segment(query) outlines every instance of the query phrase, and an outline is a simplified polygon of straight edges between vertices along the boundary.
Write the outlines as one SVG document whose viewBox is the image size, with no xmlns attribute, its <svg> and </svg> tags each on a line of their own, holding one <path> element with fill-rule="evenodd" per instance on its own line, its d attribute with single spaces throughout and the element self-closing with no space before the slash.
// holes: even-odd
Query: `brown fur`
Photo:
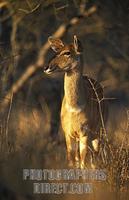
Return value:
<svg viewBox="0 0 129 200">
<path fill-rule="evenodd" d="M 93 84 L 96 89 L 98 95 L 100 99 L 103 98 L 103 90 L 100 84 L 94 80 L 82 74 L 83 68 L 81 64 L 81 56 L 82 50 L 81 45 L 76 36 L 74 36 L 74 40 L 73 44 L 68 45 L 64 45 L 62 41 L 58 39 L 55 40 L 51 38 L 49 40 L 50 44 L 53 49 L 57 54 L 54 59 L 50 62 L 48 67 L 45 70 L 46 73 L 51 73 L 55 71 L 65 71 L 64 84 L 64 98 L 62 103 L 61 116 L 61 122 L 64 132 L 66 140 L 67 150 L 67 155 L 70 167 L 76 164 L 76 166 L 83 168 L 86 166 L 85 161 L 88 148 L 88 141 L 92 142 L 93 150 L 98 151 L 98 133 L 101 126 L 101 122 L 97 99 L 95 93 L 93 89 Z"/>
</svg>

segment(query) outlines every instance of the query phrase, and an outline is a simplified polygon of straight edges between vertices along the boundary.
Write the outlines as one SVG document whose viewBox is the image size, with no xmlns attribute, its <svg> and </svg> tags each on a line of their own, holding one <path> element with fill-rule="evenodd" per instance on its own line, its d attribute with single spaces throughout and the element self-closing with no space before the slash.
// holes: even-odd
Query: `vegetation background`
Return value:
<svg viewBox="0 0 129 200">
<path fill-rule="evenodd" d="M 63 74 L 56 74 L 49 77 L 43 73 L 43 67 L 47 64 L 53 53 L 49 48 L 47 38 L 51 35 L 62 38 L 66 42 L 71 42 L 75 33 L 83 44 L 84 54 L 84 73 L 100 82 L 104 88 L 105 98 L 115 98 L 109 100 L 111 111 L 110 116 L 113 125 L 117 123 L 116 116 L 120 119 L 118 124 L 125 130 L 125 120 L 129 105 L 129 4 L 129 0 L 36 0 L 1 0 L 0 3 L 0 199 L 18 200 L 41 199 L 54 199 L 58 198 L 67 199 L 75 199 L 86 198 L 90 200 L 106 198 L 128 200 L 129 190 L 129 186 L 128 181 L 129 177 L 128 168 L 129 157 L 128 144 L 128 136 L 126 139 L 127 147 L 119 149 L 119 160 L 117 160 L 117 154 L 115 154 L 114 162 L 109 179 L 109 187 L 104 185 L 98 186 L 96 183 L 97 191 L 94 195 L 85 195 L 77 196 L 62 195 L 58 197 L 53 195 L 45 196 L 34 196 L 32 193 L 32 184 L 22 180 L 22 168 L 62 168 L 66 167 L 65 158 L 65 145 L 62 132 L 60 126 L 60 110 L 63 93 Z M 119 145 L 124 136 L 119 132 L 117 140 Z M 114 133 L 116 130 L 117 124 L 114 128 Z"/>
</svg>

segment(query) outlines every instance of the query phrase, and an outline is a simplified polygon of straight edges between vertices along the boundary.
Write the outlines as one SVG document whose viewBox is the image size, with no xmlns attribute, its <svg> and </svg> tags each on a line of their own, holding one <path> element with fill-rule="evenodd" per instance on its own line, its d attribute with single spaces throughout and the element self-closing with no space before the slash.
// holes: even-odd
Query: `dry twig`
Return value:
<svg viewBox="0 0 129 200">
<path fill-rule="evenodd" d="M 1 104 L 1 108 L 4 110 L 8 104 L 8 101 L 6 99 L 10 97 L 10 93 L 16 94 L 19 90 L 29 78 L 31 76 L 36 72 L 36 70 L 43 67 L 45 59 L 45 57 L 49 48 L 50 47 L 48 42 L 46 42 L 42 47 L 39 52 L 39 54 L 36 63 L 33 64 L 29 66 L 28 67 L 23 74 L 12 86 L 5 96 L 5 98 Z M 72 18 L 69 23 L 65 23 L 59 26 L 59 28 L 53 33 L 53 37 L 59 38 L 62 37 L 69 28 L 70 27 L 79 23 L 81 17 L 83 17 L 81 18 L 87 17 L 91 15 L 96 12 L 97 8 L 96 6 L 92 6 L 88 11 L 84 12 L 82 16 L 79 16 Z"/>
</svg>

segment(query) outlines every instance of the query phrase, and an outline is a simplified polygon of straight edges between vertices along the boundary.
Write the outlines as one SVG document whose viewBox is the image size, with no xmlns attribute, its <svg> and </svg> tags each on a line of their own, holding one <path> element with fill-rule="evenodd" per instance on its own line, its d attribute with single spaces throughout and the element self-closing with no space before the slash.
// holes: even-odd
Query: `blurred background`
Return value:
<svg viewBox="0 0 129 200">
<path fill-rule="evenodd" d="M 63 74 L 56 74 L 49 76 L 45 75 L 42 68 L 47 65 L 54 53 L 49 48 L 47 38 L 52 35 L 60 38 L 67 43 L 72 42 L 73 35 L 77 35 L 83 46 L 84 73 L 100 82 L 104 89 L 105 97 L 110 99 L 109 102 L 111 109 L 110 118 L 113 119 L 119 118 L 119 124 L 122 128 L 125 127 L 129 103 L 129 44 L 129 0 L 61 0 L 1 0 L 0 3 L 0 199 L 3 200 L 7 199 L 11 200 L 46 199 L 54 199 L 58 197 L 53 195 L 45 196 L 34 196 L 32 193 L 32 184 L 23 182 L 22 177 L 22 168 L 62 168 L 66 167 L 65 158 L 65 144 L 60 125 L 60 110 L 63 93 Z M 103 195 L 100 188 L 96 197 L 93 195 L 69 197 L 67 194 L 57 198 L 72 199 L 86 198 L 90 200 L 99 199 L 106 195 L 106 189 Z M 117 200 L 121 195 L 111 194 L 110 198 Z M 123 193 L 121 199 L 127 199 L 126 193 Z M 122 134 L 118 137 L 121 141 Z M 114 129 L 115 132 L 117 124 Z M 117 123 L 113 121 L 113 124 Z"/>
</svg>

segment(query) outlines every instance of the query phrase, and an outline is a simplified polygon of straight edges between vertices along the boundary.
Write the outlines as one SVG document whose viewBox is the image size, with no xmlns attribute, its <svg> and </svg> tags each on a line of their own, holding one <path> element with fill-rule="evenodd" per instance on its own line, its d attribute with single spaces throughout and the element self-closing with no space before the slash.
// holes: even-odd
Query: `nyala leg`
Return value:
<svg viewBox="0 0 129 200">
<path fill-rule="evenodd" d="M 85 160 L 86 160 L 86 156 L 88 147 L 87 140 L 87 136 L 82 136 L 81 138 L 80 136 L 80 141 L 79 146 L 80 150 L 79 148 L 80 152 L 80 168 L 83 169 L 86 167 Z"/>
<path fill-rule="evenodd" d="M 66 139 L 67 153 L 68 166 L 70 167 L 74 167 L 74 161 L 75 149 L 74 145 L 75 147 L 75 142 L 74 141 L 71 137 L 67 136 Z"/>
<path fill-rule="evenodd" d="M 80 167 L 80 162 L 79 149 L 79 142 L 80 141 L 76 140 L 75 147 L 75 167 L 78 168 Z"/>
<path fill-rule="evenodd" d="M 92 169 L 98 168 L 97 167 L 97 161 L 99 149 L 99 139 L 95 139 L 93 140 L 92 141 L 93 153 L 91 161 L 91 165 Z"/>
</svg>

